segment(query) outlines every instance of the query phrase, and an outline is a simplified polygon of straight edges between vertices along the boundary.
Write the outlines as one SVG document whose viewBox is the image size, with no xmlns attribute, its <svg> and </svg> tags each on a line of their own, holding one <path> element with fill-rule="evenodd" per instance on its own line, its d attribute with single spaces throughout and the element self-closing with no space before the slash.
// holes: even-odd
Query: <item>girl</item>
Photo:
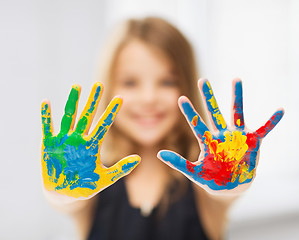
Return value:
<svg viewBox="0 0 299 240">
<path fill-rule="evenodd" d="M 75 219 L 81 239 L 223 239 L 227 222 L 227 212 L 232 203 L 251 183 L 254 178 L 261 139 L 276 125 L 283 115 L 282 109 L 275 113 L 265 126 L 254 132 L 249 132 L 244 126 L 242 103 L 242 85 L 239 79 L 233 81 L 234 98 L 233 127 L 227 126 L 218 108 L 209 83 L 205 80 L 199 81 L 199 88 L 206 105 L 210 121 L 206 119 L 198 94 L 196 83 L 198 76 L 191 46 L 181 33 L 166 21 L 158 18 L 147 18 L 139 20 L 127 20 L 110 39 L 101 70 L 100 82 L 104 83 L 105 91 L 101 106 L 107 106 L 109 100 L 115 96 L 90 134 L 88 132 L 104 86 L 98 82 L 94 86 L 86 106 L 75 128 L 74 124 L 80 89 L 79 85 L 74 85 L 67 102 L 60 132 L 57 136 L 53 137 L 49 101 L 42 103 L 42 117 L 44 137 L 42 150 L 43 154 L 42 164 L 45 192 L 48 198 L 59 210 L 68 213 Z M 121 109 L 103 144 L 100 159 L 99 148 L 121 105 Z M 105 166 L 115 164 L 107 169 L 101 162 L 105 162 Z M 166 148 L 174 151 L 159 151 Z M 129 173 L 131 174 L 120 180 L 116 181 Z M 177 99 L 182 113 L 177 106 Z M 209 128 L 204 123 L 210 123 Z"/>
</svg>

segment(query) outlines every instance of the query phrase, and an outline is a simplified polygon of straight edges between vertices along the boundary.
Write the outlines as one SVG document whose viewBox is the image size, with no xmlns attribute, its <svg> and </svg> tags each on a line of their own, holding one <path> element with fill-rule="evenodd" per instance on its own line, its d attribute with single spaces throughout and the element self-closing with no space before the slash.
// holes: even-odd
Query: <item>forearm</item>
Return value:
<svg viewBox="0 0 299 240">
<path fill-rule="evenodd" d="M 230 207 L 233 203 L 238 197 L 237 195 L 231 196 L 222 196 L 212 195 L 208 193 L 204 190 L 198 186 L 194 186 L 196 190 L 196 198 L 199 210 L 201 221 L 208 237 L 213 240 L 220 240 L 224 238 L 228 223 L 228 214 Z"/>
<path fill-rule="evenodd" d="M 89 200 L 78 200 L 72 197 L 65 196 L 52 191 L 51 192 L 46 190 L 47 189 L 43 189 L 44 194 L 48 202 L 49 202 L 51 206 L 60 212 L 65 213 L 63 214 L 71 215 L 75 214 L 85 208 L 88 204 Z"/>
<path fill-rule="evenodd" d="M 50 192 L 44 189 L 44 194 L 47 200 L 51 206 L 60 212 L 69 216 L 74 221 L 79 239 L 86 239 L 90 230 L 92 224 L 94 208 L 98 198 L 98 195 L 90 199 L 86 200 L 79 200 L 59 194 L 55 192 Z"/>
</svg>

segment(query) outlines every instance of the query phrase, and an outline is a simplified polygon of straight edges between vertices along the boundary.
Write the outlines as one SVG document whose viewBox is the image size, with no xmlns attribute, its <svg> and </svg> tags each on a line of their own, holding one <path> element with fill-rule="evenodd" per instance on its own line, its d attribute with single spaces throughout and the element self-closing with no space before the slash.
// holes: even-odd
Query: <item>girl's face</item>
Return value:
<svg viewBox="0 0 299 240">
<path fill-rule="evenodd" d="M 179 85 L 177 76 L 170 61 L 161 51 L 142 42 L 137 40 L 132 40 L 124 46 L 117 57 L 113 75 L 113 82 L 112 95 L 121 95 L 123 98 L 123 105 L 117 116 L 114 124 L 124 135 L 134 141 L 138 144 L 144 146 L 154 146 L 160 143 L 171 131 L 175 131 L 174 128 L 181 114 L 178 107 L 177 102 L 180 95 Z"/>
</svg>

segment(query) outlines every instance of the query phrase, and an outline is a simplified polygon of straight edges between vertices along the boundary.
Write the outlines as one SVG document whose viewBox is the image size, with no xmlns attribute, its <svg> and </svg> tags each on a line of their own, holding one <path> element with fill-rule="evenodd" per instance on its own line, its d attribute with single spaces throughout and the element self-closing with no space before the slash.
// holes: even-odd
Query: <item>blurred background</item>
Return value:
<svg viewBox="0 0 299 240">
<path fill-rule="evenodd" d="M 0 199 L 0 239 L 76 239 L 75 229 L 69 218 L 57 212 L 49 206 L 43 195 L 40 168 L 41 125 L 40 118 L 40 103 L 45 97 L 51 100 L 54 126 L 57 133 L 69 90 L 74 82 L 83 85 L 79 112 L 85 102 L 93 83 L 96 79 L 97 65 L 104 39 L 115 24 L 128 17 L 160 16 L 172 22 L 186 35 L 193 45 L 197 58 L 201 76 L 209 79 L 225 118 L 230 121 L 231 91 L 231 81 L 235 76 L 243 79 L 245 120 L 249 128 L 255 129 L 262 125 L 278 107 L 284 107 L 286 112 L 281 122 L 264 140 L 261 149 L 260 161 L 255 181 L 251 188 L 239 199 L 231 210 L 227 239 L 299 239 L 299 168 L 298 145 L 299 63 L 299 0 L 225 0 L 153 0 L 149 1 L 131 0 L 89 0 L 85 1 L 75 0 L 0 0 L 0 130 L 1 136 Z"/>
</svg>

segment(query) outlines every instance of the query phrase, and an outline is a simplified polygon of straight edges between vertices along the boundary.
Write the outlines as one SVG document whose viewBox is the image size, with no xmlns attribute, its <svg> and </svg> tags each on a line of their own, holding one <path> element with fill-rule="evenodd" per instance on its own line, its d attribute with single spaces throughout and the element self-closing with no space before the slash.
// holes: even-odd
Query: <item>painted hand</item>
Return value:
<svg viewBox="0 0 299 240">
<path fill-rule="evenodd" d="M 255 176 L 259 150 L 262 139 L 271 131 L 280 120 L 284 114 L 284 110 L 278 110 L 264 125 L 254 132 L 248 131 L 245 127 L 243 113 L 242 84 L 238 78 L 233 81 L 234 99 L 233 104 L 233 116 L 234 126 L 228 127 L 221 114 L 214 96 L 209 81 L 201 79 L 199 82 L 199 88 L 202 95 L 205 100 L 206 106 L 209 113 L 209 118 L 212 123 L 213 131 L 210 131 L 194 108 L 189 100 L 185 97 L 179 98 L 179 105 L 189 124 L 198 140 L 201 149 L 201 153 L 197 162 L 192 163 L 176 153 L 164 150 L 157 153 L 160 159 L 171 167 L 181 172 L 191 180 L 209 192 L 214 194 L 224 192 L 236 193 L 247 189 Z"/>
<path fill-rule="evenodd" d="M 41 111 L 43 131 L 42 150 L 42 173 L 45 188 L 49 191 L 54 191 L 63 195 L 76 198 L 85 199 L 89 198 L 130 172 L 137 166 L 140 161 L 139 156 L 133 155 L 123 159 L 110 168 L 103 166 L 100 160 L 100 147 L 105 135 L 112 124 L 117 113 L 122 103 L 122 98 L 116 97 L 112 100 L 98 122 L 95 128 L 90 135 L 87 135 L 97 107 L 103 87 L 101 83 L 97 82 L 94 85 L 88 100 L 75 129 L 73 129 L 76 116 L 78 101 L 81 89 L 79 85 L 74 85 L 71 90 L 68 100 L 65 107 L 65 113 L 62 119 L 60 132 L 55 137 L 53 134 L 50 106 L 48 100 L 42 103 Z"/>
</svg>

